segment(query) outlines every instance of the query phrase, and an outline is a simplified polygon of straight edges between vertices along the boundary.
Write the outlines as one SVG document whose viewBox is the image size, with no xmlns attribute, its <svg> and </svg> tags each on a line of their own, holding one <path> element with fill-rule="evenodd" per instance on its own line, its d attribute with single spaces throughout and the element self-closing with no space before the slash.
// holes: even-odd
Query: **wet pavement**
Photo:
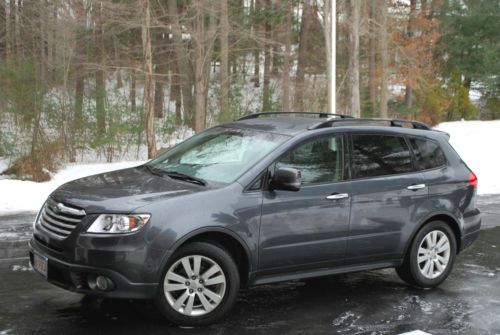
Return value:
<svg viewBox="0 0 500 335">
<path fill-rule="evenodd" d="M 454 270 L 448 279 L 439 288 L 431 290 L 420 290 L 409 287 L 400 280 L 392 269 L 342 275 L 256 287 L 241 294 L 234 309 L 224 321 L 209 327 L 194 329 L 176 327 L 164 320 L 150 301 L 118 300 L 105 300 L 85 297 L 65 291 L 45 282 L 30 269 L 26 255 L 26 243 L 29 238 L 34 213 L 23 213 L 0 217 L 0 335 L 9 334 L 174 334 L 395 334 L 419 330 L 432 334 L 500 334 L 500 196 L 480 197 L 479 207 L 483 213 L 483 231 L 474 245 L 459 255 Z"/>
</svg>

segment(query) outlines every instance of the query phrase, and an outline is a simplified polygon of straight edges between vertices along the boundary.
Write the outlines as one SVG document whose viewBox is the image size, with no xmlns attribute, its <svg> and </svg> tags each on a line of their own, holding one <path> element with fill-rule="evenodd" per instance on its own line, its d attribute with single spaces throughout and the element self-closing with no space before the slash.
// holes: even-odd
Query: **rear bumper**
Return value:
<svg viewBox="0 0 500 335">
<path fill-rule="evenodd" d="M 460 243 L 460 247 L 459 251 L 463 250 L 470 246 L 478 237 L 480 232 L 481 224 L 481 215 L 479 209 L 475 209 L 466 213 L 463 218 L 464 220 L 464 228 Z"/>
<path fill-rule="evenodd" d="M 35 253 L 48 259 L 48 272 L 46 280 L 51 283 L 57 286 L 67 290 L 83 294 L 100 296 L 112 298 L 151 299 L 156 295 L 157 283 L 133 283 L 124 276 L 116 271 L 102 267 L 86 266 L 69 263 L 56 258 L 46 252 L 39 245 L 33 238 L 29 243 L 29 251 L 30 263 L 33 264 L 34 253 Z M 96 288 L 92 289 L 89 285 L 89 278 L 94 278 L 98 275 L 103 275 L 113 280 L 114 288 L 108 291 L 102 291 Z"/>
</svg>

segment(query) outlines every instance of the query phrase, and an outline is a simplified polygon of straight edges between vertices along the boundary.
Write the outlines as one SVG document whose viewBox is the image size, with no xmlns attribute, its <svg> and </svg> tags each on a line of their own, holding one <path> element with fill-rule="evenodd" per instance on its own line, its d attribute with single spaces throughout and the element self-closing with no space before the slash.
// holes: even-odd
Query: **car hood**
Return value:
<svg viewBox="0 0 500 335">
<path fill-rule="evenodd" d="M 169 198 L 181 196 L 207 190 L 209 187 L 197 185 L 163 176 L 154 175 L 142 166 L 125 169 L 95 175 L 75 180 L 67 183 L 61 186 L 50 195 L 54 200 L 78 207 L 84 209 L 88 214 L 95 213 L 126 213 L 131 212 L 135 209 L 151 203 Z"/>
</svg>

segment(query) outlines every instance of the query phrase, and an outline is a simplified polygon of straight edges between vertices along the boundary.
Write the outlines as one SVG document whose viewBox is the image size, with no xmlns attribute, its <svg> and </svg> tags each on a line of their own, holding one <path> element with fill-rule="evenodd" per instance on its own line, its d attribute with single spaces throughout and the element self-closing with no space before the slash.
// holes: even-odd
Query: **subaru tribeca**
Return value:
<svg viewBox="0 0 500 335">
<path fill-rule="evenodd" d="M 457 254 L 477 238 L 481 223 L 480 214 L 476 206 L 477 178 L 448 143 L 448 134 L 430 129 L 420 122 L 388 119 L 356 119 L 341 115 L 304 113 L 260 113 L 247 116 L 232 123 L 213 127 L 190 138 L 141 166 L 82 178 L 63 185 L 50 195 L 35 220 L 33 237 L 30 242 L 31 265 L 48 281 L 63 288 L 80 293 L 115 298 L 135 298 L 154 299 L 161 313 L 174 323 L 191 326 L 211 324 L 224 316 L 235 302 L 239 289 L 256 285 L 364 270 L 394 267 L 401 278 L 411 285 L 423 288 L 435 287 L 445 280 L 452 269 Z"/>
</svg>

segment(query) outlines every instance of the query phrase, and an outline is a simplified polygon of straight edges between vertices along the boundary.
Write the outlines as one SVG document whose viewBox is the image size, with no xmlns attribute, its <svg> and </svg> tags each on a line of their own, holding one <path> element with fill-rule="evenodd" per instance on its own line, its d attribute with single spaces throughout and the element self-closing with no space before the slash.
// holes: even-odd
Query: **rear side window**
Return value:
<svg viewBox="0 0 500 335">
<path fill-rule="evenodd" d="M 403 137 L 386 135 L 352 135 L 353 145 L 353 170 L 355 178 L 373 177 L 387 175 L 410 172 L 413 170 L 410 151 Z"/>
<path fill-rule="evenodd" d="M 417 169 L 422 170 L 430 169 L 435 168 L 442 166 L 446 164 L 446 160 L 443 152 L 437 143 L 427 140 L 422 139 L 410 138 L 410 143 L 415 156 Z"/>
</svg>

